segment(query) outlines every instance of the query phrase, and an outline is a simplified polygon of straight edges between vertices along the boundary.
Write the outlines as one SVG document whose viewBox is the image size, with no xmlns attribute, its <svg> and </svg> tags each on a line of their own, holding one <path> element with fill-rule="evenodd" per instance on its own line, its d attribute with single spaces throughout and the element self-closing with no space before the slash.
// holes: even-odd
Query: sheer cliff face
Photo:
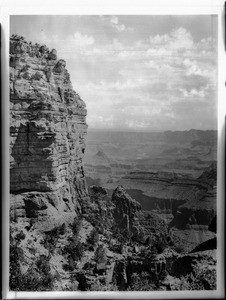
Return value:
<svg viewBox="0 0 226 300">
<path fill-rule="evenodd" d="M 58 213 L 62 214 L 66 212 L 74 212 L 81 209 L 82 201 L 88 196 L 83 170 L 82 160 L 85 148 L 85 137 L 87 129 L 85 104 L 78 94 L 73 90 L 66 64 L 62 59 L 58 60 L 56 50 L 49 51 L 45 46 L 33 45 L 16 36 L 11 38 L 10 43 L 10 187 L 14 215 L 26 217 L 30 214 L 34 217 L 40 219 L 40 215 L 48 217 Z M 31 197 L 34 204 L 30 205 Z M 42 214 L 38 213 L 38 210 L 42 210 Z M 33 208 L 37 205 L 37 211 Z"/>
</svg>

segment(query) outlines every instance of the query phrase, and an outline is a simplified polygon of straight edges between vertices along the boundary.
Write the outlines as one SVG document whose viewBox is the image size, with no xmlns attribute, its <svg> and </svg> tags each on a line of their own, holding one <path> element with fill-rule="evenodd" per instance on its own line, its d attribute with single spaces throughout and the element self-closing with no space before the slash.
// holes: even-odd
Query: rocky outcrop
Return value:
<svg viewBox="0 0 226 300">
<path fill-rule="evenodd" d="M 113 206 L 112 202 L 111 202 L 106 190 L 100 186 L 96 186 L 94 185 L 89 188 L 90 201 L 87 204 L 86 211 L 85 209 L 85 214 L 83 214 L 84 218 L 85 216 L 89 222 L 95 226 L 99 227 L 100 230 L 108 229 L 109 230 L 112 226 L 114 221 L 112 216 Z"/>
<path fill-rule="evenodd" d="M 10 184 L 12 215 L 15 220 L 19 217 L 34 218 L 37 227 L 44 228 L 54 227 L 56 222 L 67 219 L 66 215 L 74 215 L 81 210 L 83 199 L 89 197 L 84 176 L 82 159 L 85 151 L 85 137 L 87 129 L 85 104 L 78 94 L 73 90 L 69 74 L 66 68 L 66 61 L 57 58 L 57 53 L 55 49 L 50 51 L 47 47 L 26 42 L 22 37 L 12 36 L 10 40 Z"/>
<path fill-rule="evenodd" d="M 137 220 L 137 212 L 141 211 L 141 206 L 136 200 L 132 199 L 126 191 L 122 186 L 118 186 L 113 193 L 112 198 L 112 202 L 114 203 L 115 207 L 113 214 L 115 221 L 119 229 L 130 231 L 133 230 Z"/>
</svg>

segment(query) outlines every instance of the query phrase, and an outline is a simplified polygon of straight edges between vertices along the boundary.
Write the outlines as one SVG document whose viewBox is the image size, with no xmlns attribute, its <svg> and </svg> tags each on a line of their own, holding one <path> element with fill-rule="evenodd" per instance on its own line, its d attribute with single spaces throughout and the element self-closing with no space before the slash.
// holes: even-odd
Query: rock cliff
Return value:
<svg viewBox="0 0 226 300">
<path fill-rule="evenodd" d="M 15 219 L 21 217 L 30 219 L 35 218 L 35 226 L 47 230 L 56 223 L 61 223 L 65 220 L 72 220 L 77 211 L 81 211 L 83 200 L 89 197 L 84 176 L 82 160 L 85 148 L 85 137 L 87 129 L 85 104 L 78 94 L 73 90 L 69 74 L 66 68 L 66 62 L 58 57 L 55 49 L 50 51 L 47 47 L 26 42 L 23 38 L 15 35 L 10 38 L 10 191 L 12 195 L 11 200 L 11 216 Z"/>
</svg>

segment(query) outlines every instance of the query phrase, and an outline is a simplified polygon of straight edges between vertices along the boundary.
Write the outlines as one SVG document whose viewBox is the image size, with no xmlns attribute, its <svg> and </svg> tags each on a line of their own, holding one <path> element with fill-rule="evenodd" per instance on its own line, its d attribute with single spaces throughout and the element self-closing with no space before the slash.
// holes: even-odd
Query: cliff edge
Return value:
<svg viewBox="0 0 226 300">
<path fill-rule="evenodd" d="M 55 49 L 50 51 L 47 47 L 26 42 L 22 37 L 14 35 L 10 38 L 10 181 L 11 203 L 11 217 L 15 220 L 22 217 L 27 221 L 35 219 L 34 225 L 40 229 L 48 230 L 55 226 L 55 223 L 61 223 L 65 220 L 72 220 L 76 212 L 81 211 L 83 200 L 87 199 L 88 193 L 84 176 L 82 160 L 85 149 L 85 137 L 87 130 L 86 117 L 87 113 L 84 102 L 77 93 L 73 90 L 69 74 L 66 68 L 66 62 L 58 57 Z"/>
</svg>

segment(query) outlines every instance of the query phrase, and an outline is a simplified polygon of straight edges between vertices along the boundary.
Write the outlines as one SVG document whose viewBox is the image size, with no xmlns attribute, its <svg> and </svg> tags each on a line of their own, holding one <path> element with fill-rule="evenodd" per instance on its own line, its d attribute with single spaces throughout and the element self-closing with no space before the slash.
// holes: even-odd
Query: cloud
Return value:
<svg viewBox="0 0 226 300">
<path fill-rule="evenodd" d="M 83 35 L 79 32 L 75 32 L 77 33 L 74 33 L 72 42 L 76 43 L 74 44 L 80 47 L 84 47 L 88 45 L 93 45 L 94 43 L 94 38 L 91 36 Z"/>
<path fill-rule="evenodd" d="M 112 15 L 114 16 L 100 16 L 101 20 L 105 22 L 105 24 L 106 24 L 115 30 L 119 32 L 133 31 L 133 28 L 130 27 L 125 25 L 126 24 L 120 23 L 119 18 L 120 17 L 116 16 Z"/>
<path fill-rule="evenodd" d="M 152 36 L 149 37 L 149 41 L 151 46 L 152 46 L 152 49 L 160 48 L 161 50 L 160 52 L 164 51 L 168 51 L 168 53 L 171 53 L 177 51 L 183 51 L 183 49 L 187 49 L 186 50 L 194 48 L 195 44 L 191 35 L 185 28 L 180 27 L 173 30 L 168 34 Z"/>
<path fill-rule="evenodd" d="M 207 127 L 207 118 L 202 117 L 203 121 L 199 120 L 197 113 L 192 113 L 192 106 L 202 109 L 202 113 L 210 117 L 210 108 L 214 106 L 214 99 L 216 99 L 216 53 L 215 42 L 211 37 L 196 42 L 189 31 L 181 27 L 173 30 L 167 34 L 150 36 L 146 39 L 140 40 L 135 39 L 130 41 L 113 37 L 110 43 L 100 43 L 96 36 L 88 33 L 84 34 L 78 31 L 61 39 L 61 52 L 75 62 L 71 66 L 72 70 L 70 70 L 72 80 L 76 83 L 75 88 L 86 102 L 88 111 L 87 122 L 90 127 L 101 128 L 123 128 L 140 130 L 165 128 L 174 128 L 180 124 L 186 127 L 193 126 L 197 128 L 201 126 Z M 115 16 L 107 17 L 108 24 L 118 32 L 127 31 L 120 22 L 119 18 Z M 54 44 L 59 44 L 59 38 L 56 34 L 50 41 Z M 187 115 L 183 110 L 187 110 Z"/>
<path fill-rule="evenodd" d="M 188 91 L 185 89 L 180 89 L 180 90 L 182 94 L 184 99 L 187 101 L 188 97 L 189 98 L 196 101 L 198 97 L 199 98 L 204 98 L 205 96 L 205 94 L 204 89 L 199 90 L 193 89 L 192 89 L 189 91 Z"/>
<path fill-rule="evenodd" d="M 180 27 L 180 28 L 173 30 L 170 35 L 170 40 L 169 44 L 170 48 L 175 50 L 188 49 L 193 49 L 194 47 L 194 42 L 192 37 L 190 33 L 184 28 Z"/>
<path fill-rule="evenodd" d="M 208 128 L 208 117 L 212 120 L 211 111 L 216 110 L 216 90 L 217 76 L 216 72 L 217 50 L 217 44 L 214 38 L 216 26 L 212 16 L 202 18 L 203 24 L 200 20 L 200 16 L 195 16 L 192 20 L 186 16 L 180 16 L 180 20 L 173 16 L 169 17 L 161 16 L 153 18 L 146 16 L 88 16 L 54 17 L 38 18 L 35 25 L 32 18 L 28 27 L 24 17 L 17 22 L 17 27 L 26 29 L 29 33 L 29 37 L 35 42 L 45 44 L 50 48 L 57 49 L 58 57 L 66 60 L 72 83 L 74 88 L 86 102 L 88 111 L 87 121 L 91 127 L 127 128 L 134 129 L 172 129 L 186 127 Z M 45 30 L 40 32 L 40 23 Z M 200 24 L 196 29 L 195 24 Z"/>
<path fill-rule="evenodd" d="M 119 24 L 119 20 L 117 16 L 114 16 L 110 17 L 110 22 L 112 27 L 119 31 L 125 31 L 126 29 L 125 25 L 123 24 Z"/>
</svg>

